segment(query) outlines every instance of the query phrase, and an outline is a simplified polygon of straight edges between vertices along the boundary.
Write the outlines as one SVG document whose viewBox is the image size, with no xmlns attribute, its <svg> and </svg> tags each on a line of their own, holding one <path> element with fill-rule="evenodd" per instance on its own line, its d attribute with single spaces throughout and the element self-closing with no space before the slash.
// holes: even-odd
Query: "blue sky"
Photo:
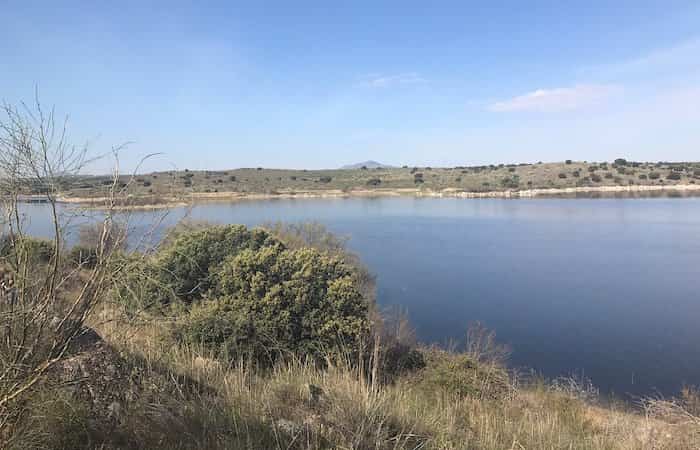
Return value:
<svg viewBox="0 0 700 450">
<path fill-rule="evenodd" d="M 123 169 L 132 170 L 145 153 L 163 152 L 145 163 L 143 170 L 178 168 L 205 169 L 242 167 L 329 168 L 368 159 L 399 165 L 460 165 L 506 162 L 556 161 L 565 159 L 608 160 L 621 156 L 638 160 L 700 160 L 700 5 L 697 1 L 473 2 L 352 1 L 348 2 L 150 2 L 41 2 L 4 0 L 0 9 L 0 98 L 8 102 L 32 99 L 37 84 L 43 104 L 55 104 L 59 113 L 70 114 L 70 135 L 76 143 L 89 140 L 95 154 L 126 141 L 132 142 L 120 157 Z M 91 171 L 107 171 L 107 161 L 92 166 Z"/>
</svg>

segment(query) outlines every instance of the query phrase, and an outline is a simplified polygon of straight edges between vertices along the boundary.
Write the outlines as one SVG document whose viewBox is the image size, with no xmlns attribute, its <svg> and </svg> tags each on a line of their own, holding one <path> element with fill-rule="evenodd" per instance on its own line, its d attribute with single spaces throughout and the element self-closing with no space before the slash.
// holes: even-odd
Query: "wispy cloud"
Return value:
<svg viewBox="0 0 700 450">
<path fill-rule="evenodd" d="M 408 73 L 403 73 L 390 75 L 378 74 L 371 74 L 363 77 L 360 84 L 365 87 L 378 88 L 384 88 L 392 86 L 423 83 L 428 81 L 416 72 L 410 72 Z"/>
<path fill-rule="evenodd" d="M 502 101 L 498 101 L 488 105 L 487 110 L 494 112 L 559 112 L 575 110 L 600 103 L 608 98 L 620 88 L 610 85 L 580 84 L 572 87 L 566 87 L 547 89 L 540 89 Z"/>
</svg>

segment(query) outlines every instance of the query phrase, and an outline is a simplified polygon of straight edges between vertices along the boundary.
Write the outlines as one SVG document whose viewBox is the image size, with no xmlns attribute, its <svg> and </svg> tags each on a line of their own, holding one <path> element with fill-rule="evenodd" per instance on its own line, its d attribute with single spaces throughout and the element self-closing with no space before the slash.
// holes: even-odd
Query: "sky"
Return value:
<svg viewBox="0 0 700 450">
<path fill-rule="evenodd" d="M 393 165 L 453 166 L 498 163 L 574 160 L 600 161 L 623 157 L 633 160 L 664 161 L 700 160 L 700 1 L 560 1 L 504 2 L 324 1 L 94 2 L 45 2 L 0 0 L 0 99 L 10 104 L 33 100 L 36 90 L 43 105 L 54 105 L 58 114 L 69 116 L 69 137 L 77 144 L 89 143 L 93 155 L 108 153 L 113 146 L 129 143 L 120 153 L 120 170 L 227 169 L 238 167 L 330 168 L 370 159 Z M 88 169 L 96 173 L 108 172 L 114 161 L 101 159 Z"/>
</svg>

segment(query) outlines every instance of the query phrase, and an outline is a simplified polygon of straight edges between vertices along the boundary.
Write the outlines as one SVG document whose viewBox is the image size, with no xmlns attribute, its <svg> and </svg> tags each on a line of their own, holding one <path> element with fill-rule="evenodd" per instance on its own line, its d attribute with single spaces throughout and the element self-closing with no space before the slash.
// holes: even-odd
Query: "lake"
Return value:
<svg viewBox="0 0 700 450">
<path fill-rule="evenodd" d="M 421 341 L 442 343 L 462 340 L 469 322 L 478 320 L 497 332 L 499 340 L 512 346 L 511 366 L 532 369 L 548 377 L 573 374 L 588 378 L 605 393 L 626 394 L 676 393 L 684 383 L 700 385 L 700 198 L 598 199 L 486 199 L 353 198 L 347 199 L 280 200 L 197 204 L 191 211 L 192 219 L 252 225 L 273 221 L 319 221 L 335 232 L 350 237 L 349 245 L 377 276 L 378 302 L 383 306 L 398 305 L 406 309 Z M 30 230 L 39 236 L 50 233 L 46 205 L 25 205 Z M 151 222 L 161 212 L 135 212 L 134 218 L 139 227 Z M 184 208 L 170 210 L 162 226 L 173 224 L 185 214 Z"/>
</svg>

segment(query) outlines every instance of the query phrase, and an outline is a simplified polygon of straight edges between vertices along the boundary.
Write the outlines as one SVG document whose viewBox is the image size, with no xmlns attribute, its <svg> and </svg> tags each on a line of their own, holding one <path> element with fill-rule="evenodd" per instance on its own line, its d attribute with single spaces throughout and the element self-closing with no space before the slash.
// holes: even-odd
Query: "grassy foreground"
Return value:
<svg viewBox="0 0 700 450">
<path fill-rule="evenodd" d="M 645 413 L 623 405 L 603 404 L 572 385 L 566 388 L 534 380 L 519 383 L 497 366 L 461 355 L 426 349 L 428 365 L 420 372 L 400 377 L 391 383 L 373 388 L 362 373 L 345 365 L 335 365 L 324 371 L 299 361 L 276 365 L 272 370 L 257 370 L 243 364 L 224 365 L 194 349 L 174 346 L 162 338 L 162 324 L 147 323 L 140 326 L 109 320 L 98 328 L 123 359 L 123 368 L 133 381 L 118 388 L 133 399 L 122 409 L 115 408 L 113 421 L 108 427 L 96 425 L 89 403 L 82 403 L 73 396 L 45 395 L 30 407 L 32 419 L 25 433 L 19 433 L 7 448 L 196 449 L 310 449 L 329 448 L 362 449 L 695 449 L 700 445 L 700 420 L 679 403 L 651 402 Z"/>
<path fill-rule="evenodd" d="M 614 186 L 648 186 L 659 188 L 667 186 L 692 185 L 700 181 L 700 163 L 637 163 L 620 159 L 610 163 L 604 162 L 599 163 L 572 161 L 556 163 L 518 164 L 445 168 L 416 167 L 334 170 L 291 170 L 256 168 L 200 171 L 183 170 L 143 174 L 132 177 L 122 176 L 119 182 L 124 191 L 133 197 L 132 204 L 157 204 L 181 200 L 189 196 L 196 198 L 232 198 L 257 196 L 354 195 L 375 195 L 399 193 L 416 195 L 434 193 L 497 193 L 539 189 L 564 189 L 568 188 L 597 189 Z M 113 181 L 108 177 L 83 177 L 64 180 L 61 194 L 67 200 L 99 198 L 107 195 Z"/>
</svg>

